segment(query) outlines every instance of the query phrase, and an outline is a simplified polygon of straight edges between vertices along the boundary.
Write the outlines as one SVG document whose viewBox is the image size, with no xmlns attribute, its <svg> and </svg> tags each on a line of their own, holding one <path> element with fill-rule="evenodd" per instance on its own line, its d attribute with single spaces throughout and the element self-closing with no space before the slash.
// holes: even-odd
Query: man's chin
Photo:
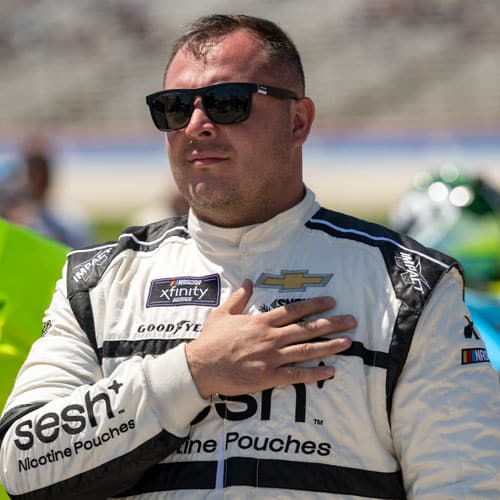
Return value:
<svg viewBox="0 0 500 500">
<path fill-rule="evenodd" d="M 241 202 L 241 197 L 236 190 L 222 186 L 220 182 L 215 182 L 213 183 L 199 183 L 194 186 L 191 195 L 192 205 L 207 209 L 228 209 L 236 203 Z"/>
</svg>

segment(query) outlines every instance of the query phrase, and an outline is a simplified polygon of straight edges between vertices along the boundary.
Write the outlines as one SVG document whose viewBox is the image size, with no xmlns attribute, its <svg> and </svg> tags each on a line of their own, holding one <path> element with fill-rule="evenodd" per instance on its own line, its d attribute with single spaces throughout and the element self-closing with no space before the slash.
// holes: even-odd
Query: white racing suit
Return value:
<svg viewBox="0 0 500 500">
<path fill-rule="evenodd" d="M 267 222 L 252 227 L 229 229 L 210 226 L 193 217 L 172 219 L 124 232 L 117 242 L 71 252 L 45 319 L 43 335 L 32 347 L 1 417 L 1 480 L 14 499 L 97 499 L 115 497 L 140 499 L 189 498 L 267 498 L 500 499 L 500 439 L 499 382 L 463 302 L 460 269 L 454 260 L 382 227 L 321 208 L 309 190 L 301 203 Z M 185 358 L 184 344 L 199 334 L 211 310 L 226 300 L 245 278 L 253 279 L 254 289 L 246 312 L 257 315 L 282 305 L 320 295 L 332 295 L 336 301 L 335 314 L 352 313 L 358 321 L 349 350 L 319 362 L 335 365 L 336 377 L 323 382 L 280 387 L 254 394 L 203 400 L 197 392 Z"/>
</svg>

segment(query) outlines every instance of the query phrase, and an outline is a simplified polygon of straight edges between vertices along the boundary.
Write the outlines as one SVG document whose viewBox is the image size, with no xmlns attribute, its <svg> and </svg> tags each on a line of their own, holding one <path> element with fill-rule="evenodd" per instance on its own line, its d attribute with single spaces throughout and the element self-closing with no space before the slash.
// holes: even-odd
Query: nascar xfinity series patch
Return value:
<svg viewBox="0 0 500 500">
<path fill-rule="evenodd" d="M 189 276 L 183 277 L 164 278 L 151 281 L 146 307 L 158 307 L 181 306 L 191 305 L 194 306 L 218 306 L 220 301 L 220 278 L 218 274 L 208 276 L 196 277 Z"/>
</svg>

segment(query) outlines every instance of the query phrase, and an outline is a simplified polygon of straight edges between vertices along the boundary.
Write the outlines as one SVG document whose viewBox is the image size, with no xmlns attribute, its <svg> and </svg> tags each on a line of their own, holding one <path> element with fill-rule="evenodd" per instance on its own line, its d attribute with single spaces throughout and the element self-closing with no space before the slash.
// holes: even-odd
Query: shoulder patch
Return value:
<svg viewBox="0 0 500 500">
<path fill-rule="evenodd" d="M 431 293 L 434 287 L 444 274 L 453 267 L 461 268 L 460 264 L 454 259 L 436 250 L 426 247 L 409 237 L 396 232 L 383 226 L 322 208 L 305 224 L 309 228 L 321 230 L 335 237 L 353 240 L 379 249 L 383 257 L 397 297 L 413 309 L 421 310 Z"/>
<path fill-rule="evenodd" d="M 168 219 L 143 226 L 127 228 L 120 236 L 117 241 L 75 250 L 68 254 L 67 279 L 68 293 L 70 297 L 78 291 L 93 288 L 115 257 L 125 250 L 147 252 L 155 249 L 169 237 L 178 236 L 189 238 L 187 227 L 187 215 Z"/>
<path fill-rule="evenodd" d="M 467 348 L 462 350 L 462 365 L 466 365 L 486 362 L 490 361 L 488 354 L 485 348 Z"/>
<path fill-rule="evenodd" d="M 74 265 L 67 269 L 70 274 L 71 272 L 71 278 L 74 283 L 78 284 L 83 282 L 88 283 L 92 282 L 99 273 L 99 270 L 105 268 L 113 253 L 117 245 L 115 244 L 109 244 L 111 245 L 96 248 L 85 251 L 78 251 L 79 253 L 78 257 L 73 253 L 71 261 L 76 261 Z"/>
</svg>

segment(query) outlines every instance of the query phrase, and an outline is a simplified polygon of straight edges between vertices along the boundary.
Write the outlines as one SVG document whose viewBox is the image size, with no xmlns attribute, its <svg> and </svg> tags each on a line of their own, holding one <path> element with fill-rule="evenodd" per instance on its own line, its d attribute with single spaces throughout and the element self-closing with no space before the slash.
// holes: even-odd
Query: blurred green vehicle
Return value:
<svg viewBox="0 0 500 500">
<path fill-rule="evenodd" d="M 43 313 L 50 303 L 56 281 L 61 275 L 62 267 L 69 249 L 61 244 L 45 238 L 29 230 L 6 221 L 0 217 L 0 381 L 0 410 L 2 409 L 11 390 L 17 373 L 27 354 L 31 345 L 41 334 Z M 0 485 L 0 499 L 8 499 L 4 490 Z"/>
</svg>

